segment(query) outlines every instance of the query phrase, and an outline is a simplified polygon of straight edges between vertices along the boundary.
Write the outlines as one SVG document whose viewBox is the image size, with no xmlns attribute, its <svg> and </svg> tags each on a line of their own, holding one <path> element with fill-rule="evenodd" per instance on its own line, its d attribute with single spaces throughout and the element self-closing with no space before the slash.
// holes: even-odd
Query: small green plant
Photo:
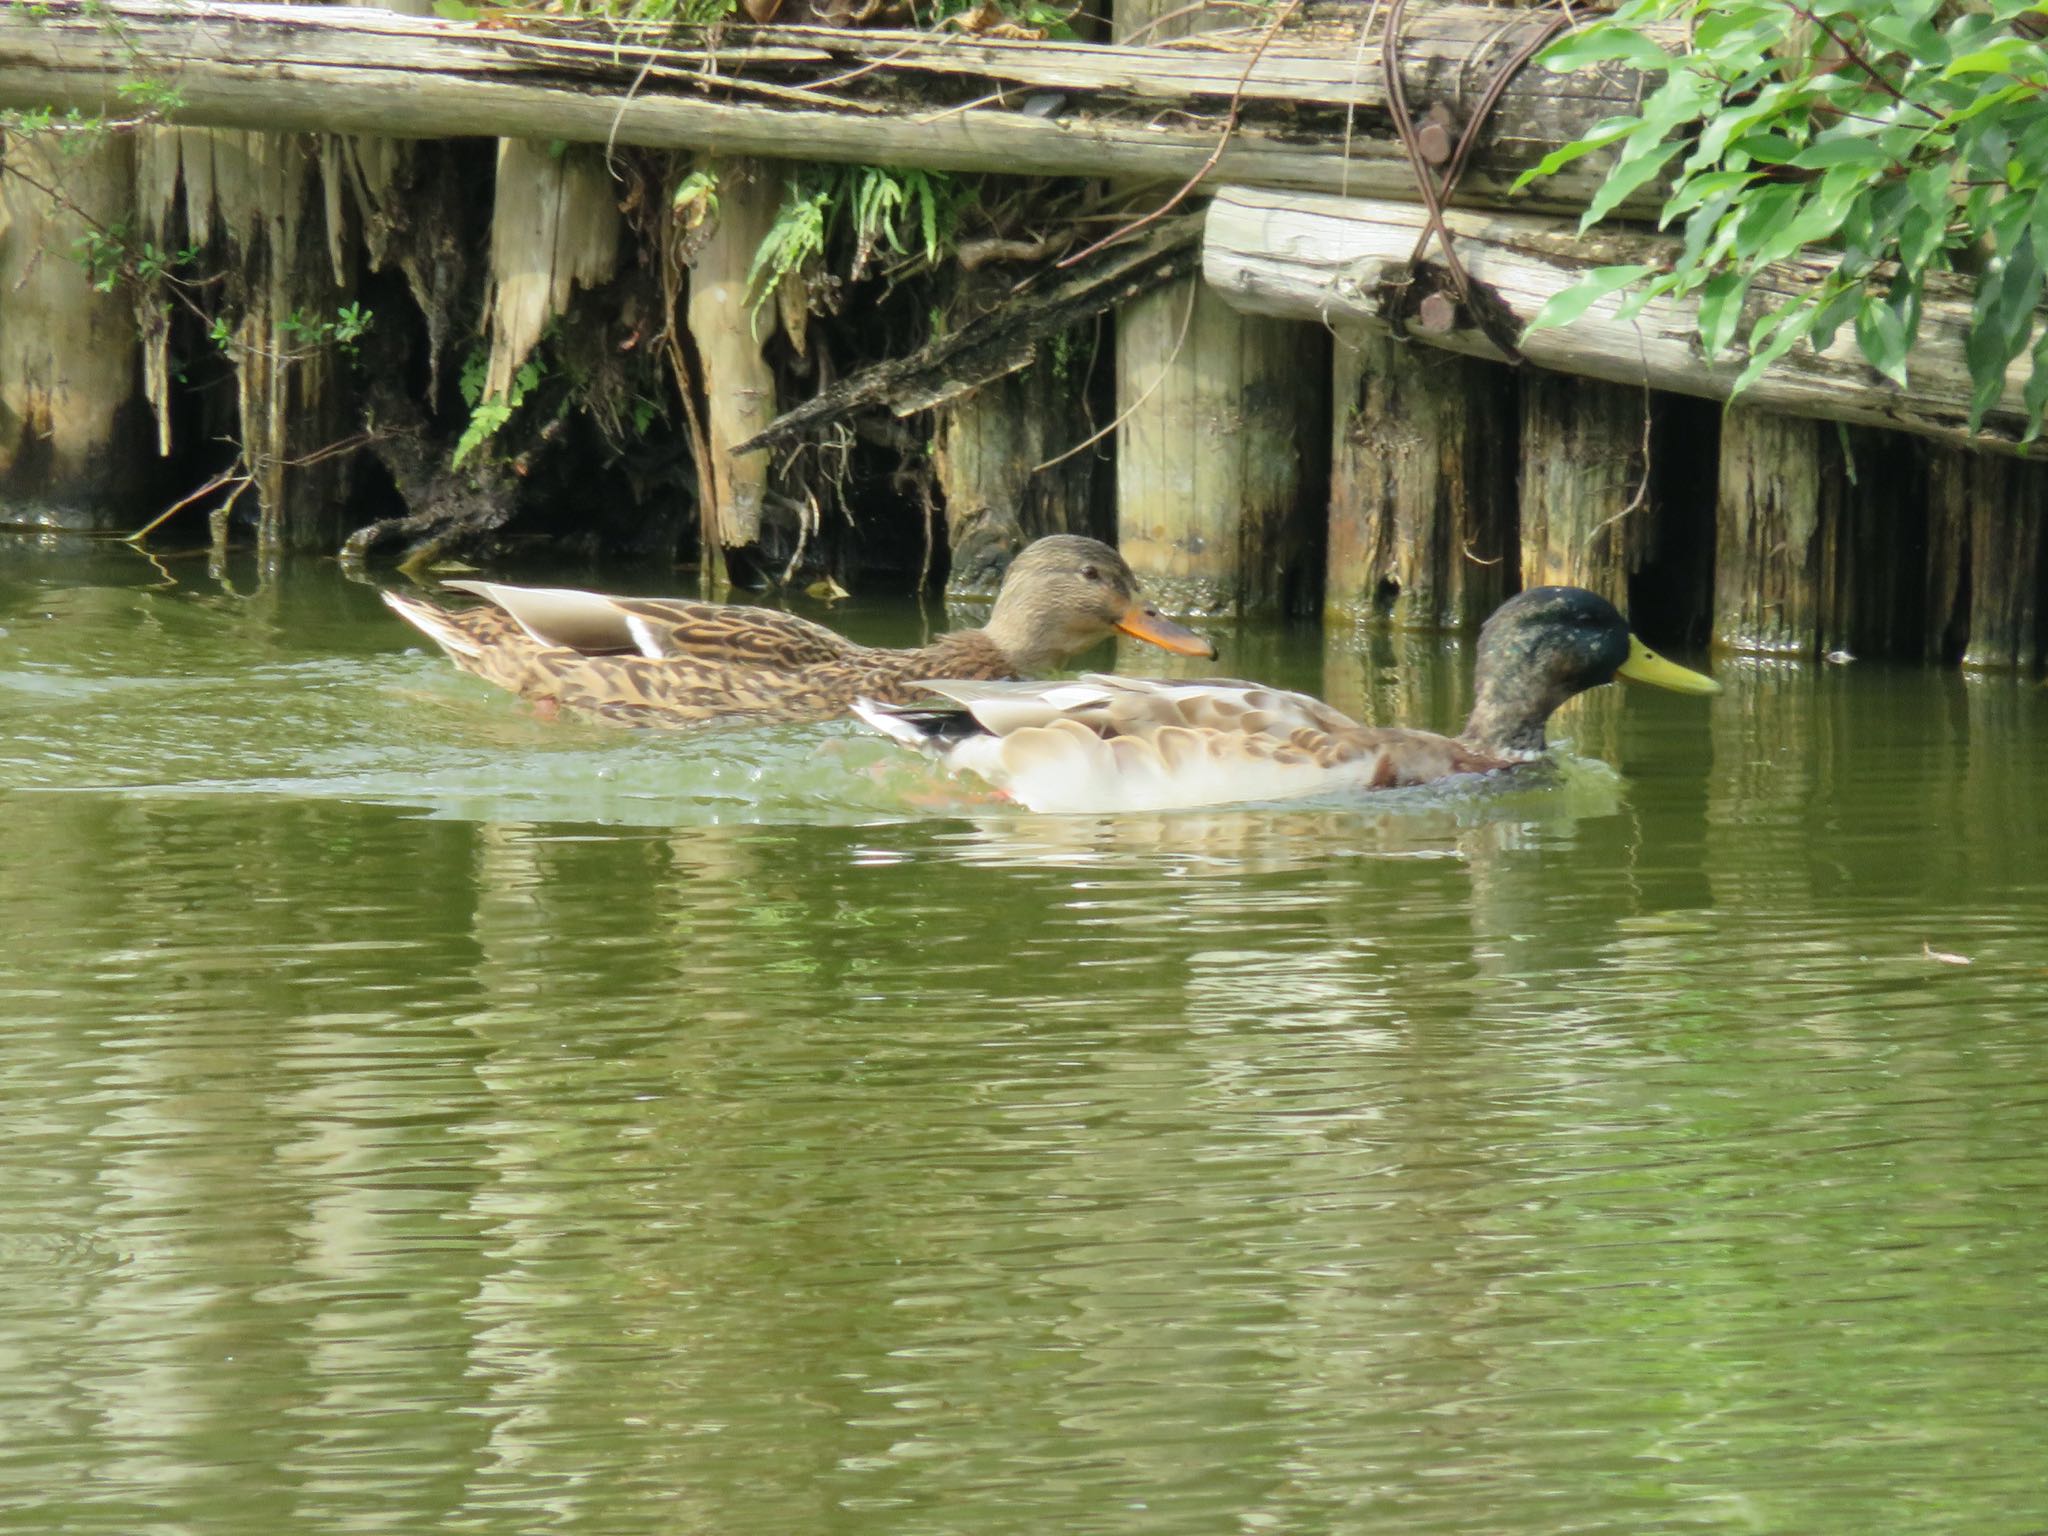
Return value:
<svg viewBox="0 0 2048 1536">
<path fill-rule="evenodd" d="M 54 109 L 47 107 L 0 110 L 0 132 L 24 138 L 49 132 L 55 124 Z"/>
<path fill-rule="evenodd" d="M 530 358 L 516 370 L 506 394 L 487 396 L 483 393 L 488 373 L 488 352 L 478 351 L 465 361 L 459 380 L 460 389 L 471 410 L 470 419 L 452 453 L 451 466 L 459 468 L 466 459 L 502 428 L 546 375 L 545 366 L 538 357 Z"/>
<path fill-rule="evenodd" d="M 174 278 L 175 268 L 191 264 L 199 254 L 196 246 L 169 252 L 148 239 L 130 244 L 128 225 L 122 222 L 88 230 L 73 242 L 73 256 L 87 271 L 92 286 L 99 292 L 111 292 L 124 281 L 147 285 Z"/>
<path fill-rule="evenodd" d="M 2048 50 L 2041 37 L 2044 6 L 2024 0 L 1992 0 L 1967 7 L 1927 0 L 1633 0 L 1548 49 L 1543 61 L 1558 70 L 1616 61 L 1663 80 L 1634 113 L 1609 119 L 1529 172 L 1524 183 L 1598 150 L 1613 148 L 1617 160 L 1581 224 L 1588 228 L 1660 176 L 1670 178 L 1660 224 L 1682 231 L 1682 245 L 1669 264 L 1600 267 L 1547 304 L 1533 325 L 1566 324 L 1604 296 L 1628 289 L 1624 317 L 1663 294 L 1695 299 L 1702 347 L 1710 358 L 1733 348 L 1746 353 L 1737 393 L 1799 343 L 1823 349 L 1846 324 L 1872 367 L 1903 384 L 1920 325 L 1926 277 L 1943 269 L 1971 275 L 1975 291 L 1968 343 L 1972 431 L 2002 397 L 2008 365 L 2031 349 L 2031 373 L 2023 395 L 2031 439 L 2048 407 L 2048 332 L 2036 340 L 2034 320 L 2048 268 Z M 1757 277 L 1810 244 L 1833 247 L 1840 262 L 1795 298 L 1760 301 Z M 1649 29 L 1676 20 L 1689 26 L 1689 52 L 1667 55 Z"/>
<path fill-rule="evenodd" d="M 1078 335 L 1075 331 L 1069 330 L 1056 333 L 1050 340 L 1050 355 L 1054 378 L 1064 384 L 1074 377 L 1081 350 Z"/>
<path fill-rule="evenodd" d="M 352 358 L 359 356 L 359 340 L 370 328 L 375 315 L 360 304 L 341 306 L 332 319 L 307 315 L 295 308 L 280 324 L 280 331 L 298 350 L 312 351 L 331 345 Z"/>
<path fill-rule="evenodd" d="M 671 206 L 676 218 L 685 230 L 693 231 L 716 218 L 719 207 L 716 173 L 699 168 L 682 177 L 671 197 Z"/>
<path fill-rule="evenodd" d="M 852 242 L 847 277 L 857 281 L 883 250 L 935 265 L 952 240 L 960 211 L 973 194 L 973 184 L 946 172 L 864 166 L 800 166 L 790 178 L 779 214 L 758 248 L 748 274 L 752 312 L 757 312 L 786 277 L 824 260 L 830 243 L 843 232 Z"/>
<path fill-rule="evenodd" d="M 117 95 L 139 114 L 155 119 L 166 118 L 181 110 L 187 103 L 182 91 L 175 83 L 151 76 L 144 76 L 116 83 Z"/>
<path fill-rule="evenodd" d="M 126 226 L 118 223 L 101 229 L 90 230 L 76 239 L 73 244 L 73 256 L 86 269 L 92 288 L 103 293 L 111 292 L 118 284 L 127 265 Z"/>
</svg>

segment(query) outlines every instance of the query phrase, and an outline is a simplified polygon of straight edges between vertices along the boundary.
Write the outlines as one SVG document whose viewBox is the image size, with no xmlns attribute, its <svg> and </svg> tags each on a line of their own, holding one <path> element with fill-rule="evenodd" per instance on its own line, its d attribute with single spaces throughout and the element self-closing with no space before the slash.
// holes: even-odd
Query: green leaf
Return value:
<svg viewBox="0 0 2048 1536">
<path fill-rule="evenodd" d="M 1640 125 L 1636 118 L 1627 117 L 1609 119 L 1590 130 L 1584 138 L 1565 145 L 1547 155 L 1535 166 L 1521 174 L 1511 189 L 1518 192 L 1537 179 L 1554 174 L 1568 164 L 1617 142 L 1637 130 Z"/>
<path fill-rule="evenodd" d="M 1825 301 L 1816 301 L 1816 313 L 1810 336 L 1811 343 L 1818 352 L 1832 345 L 1839 327 L 1853 316 L 1863 299 L 1864 289 L 1861 283 L 1841 280 L 1838 274 L 1835 284 Z"/>
<path fill-rule="evenodd" d="M 2025 232 L 2010 252 L 1989 259 L 1980 275 L 1965 350 L 1973 385 L 1969 429 L 1977 431 L 1985 414 L 1997 405 L 2004 392 L 2007 366 L 2027 346 L 2043 285 L 2043 274 L 2033 246 L 2031 231 Z"/>
<path fill-rule="evenodd" d="M 1859 129 L 1855 131 L 1835 131 L 1822 136 L 1791 157 L 1787 163 L 1796 168 L 1809 169 L 1825 169 L 1848 165 L 1856 165 L 1877 169 L 1890 165 L 1893 158 L 1880 140 Z"/>
<path fill-rule="evenodd" d="M 2023 441 L 2032 442 L 2039 434 L 2042 428 L 2044 411 L 2048 411 L 2048 330 L 2044 332 L 2033 348 L 2030 373 L 2022 396 L 2027 420 Z"/>
<path fill-rule="evenodd" d="M 1942 72 L 1942 78 L 1949 79 L 1974 75 L 2016 73 L 2021 62 L 2027 55 L 2038 53 L 2038 49 L 2026 39 L 2014 36 L 2002 39 L 1986 48 L 1951 59 Z"/>
<path fill-rule="evenodd" d="M 434 14 L 443 19 L 458 22 L 473 22 L 481 17 L 482 11 L 479 6 L 463 3 L 463 0 L 434 0 L 433 9 Z M 460 457 L 455 462 L 459 465 Z"/>
<path fill-rule="evenodd" d="M 1901 315 L 1879 295 L 1869 294 L 1864 297 L 1856 316 L 1855 331 L 1859 348 L 1870 365 L 1902 387 L 1906 384 L 1905 360 L 1909 344 Z"/>
<path fill-rule="evenodd" d="M 1716 274 L 1707 281 L 1701 291 L 1698 326 L 1703 350 L 1709 359 L 1716 357 L 1731 343 L 1740 320 L 1743 301 L 1749 286 L 1749 279 L 1742 273 L 1729 271 Z"/>
<path fill-rule="evenodd" d="M 1784 134 L 1775 132 L 1763 132 L 1744 135 L 1730 143 L 1731 152 L 1747 155 L 1751 160 L 1761 164 L 1774 165 L 1789 163 L 1800 147 Z"/>
<path fill-rule="evenodd" d="M 1615 167 L 1592 198 L 1580 222 L 1582 231 L 1595 225 L 1640 188 L 1660 175 L 1683 146 L 1674 142 L 1660 145 L 1649 151 L 1624 160 Z"/>
<path fill-rule="evenodd" d="M 1753 332 L 1752 347 L 1760 340 L 1766 343 L 1759 349 L 1753 350 L 1750 360 L 1731 386 L 1731 397 L 1749 388 L 1773 364 L 1809 333 L 1816 318 L 1815 310 L 1794 308 L 1781 310 L 1765 318 Z"/>
<path fill-rule="evenodd" d="M 1624 25 L 1608 21 L 1567 34 L 1539 54 L 1538 62 L 1554 72 L 1567 73 L 1595 63 L 1619 61 L 1646 73 L 1667 71 L 1673 63 L 1672 57 L 1644 34 Z"/>
<path fill-rule="evenodd" d="M 1570 287 L 1552 296 L 1527 327 L 1528 331 L 1565 326 L 1577 320 L 1596 303 L 1646 276 L 1654 270 L 1649 263 L 1595 268 Z"/>
</svg>

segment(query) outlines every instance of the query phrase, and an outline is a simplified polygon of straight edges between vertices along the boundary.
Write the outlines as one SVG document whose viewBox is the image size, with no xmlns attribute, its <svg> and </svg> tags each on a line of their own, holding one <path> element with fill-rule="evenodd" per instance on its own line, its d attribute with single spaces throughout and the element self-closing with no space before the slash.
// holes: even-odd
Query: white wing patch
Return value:
<svg viewBox="0 0 2048 1536">
<path fill-rule="evenodd" d="M 625 616 L 626 627 L 641 655 L 649 660 L 662 660 L 668 655 L 663 634 L 641 615 L 627 612 Z"/>
</svg>

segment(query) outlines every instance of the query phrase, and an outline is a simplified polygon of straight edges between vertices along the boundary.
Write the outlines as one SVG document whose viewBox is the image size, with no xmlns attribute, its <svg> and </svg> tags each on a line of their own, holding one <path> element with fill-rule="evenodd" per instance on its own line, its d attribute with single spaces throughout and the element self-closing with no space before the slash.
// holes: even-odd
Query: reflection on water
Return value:
<svg viewBox="0 0 2048 1536">
<path fill-rule="evenodd" d="M 1036 819 L 978 800 L 843 728 L 657 736 L 546 723 L 417 649 L 368 594 L 310 566 L 248 599 L 71 553 L 0 564 L 0 1019 L 9 1136 L 0 1145 L 0 1515 L 36 1532 L 719 1532 L 2026 1530 L 2048 1522 L 2039 1468 L 2048 1372 L 2041 1148 L 2048 1095 L 2041 692 L 1945 674 L 1730 663 L 1713 704 L 1604 690 L 1567 727 L 1581 755 L 1550 788 L 1181 816 Z M 1223 666 L 1318 690 L 1361 715 L 1453 724 L 1465 698 L 1462 651 L 1225 630 Z"/>
</svg>

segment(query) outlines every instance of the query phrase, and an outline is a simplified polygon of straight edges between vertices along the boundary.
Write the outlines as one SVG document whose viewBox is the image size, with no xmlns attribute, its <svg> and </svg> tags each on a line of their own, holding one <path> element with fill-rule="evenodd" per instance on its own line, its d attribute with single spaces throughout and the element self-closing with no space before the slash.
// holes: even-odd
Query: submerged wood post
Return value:
<svg viewBox="0 0 2048 1536">
<path fill-rule="evenodd" d="M 1720 649 L 1792 656 L 1901 652 L 1915 644 L 1919 609 L 1911 552 L 1923 542 L 1922 478 L 1912 446 L 1896 435 L 1768 413 L 1736 405 L 1723 414 L 1716 521 L 1713 644 Z"/>
<path fill-rule="evenodd" d="M 1513 375 L 1503 367 L 1401 342 L 1379 327 L 1349 326 L 1337 332 L 1333 372 L 1333 438 L 1324 613 L 1327 621 L 1349 623 L 1380 621 L 1408 630 L 1473 628 L 1513 590 L 1513 424 L 1515 404 Z"/>
<path fill-rule="evenodd" d="M 2042 588 L 2048 577 L 2048 541 L 2043 541 L 2043 519 L 2048 517 L 2048 477 L 2039 466 L 1994 453 L 1942 449 L 1933 456 L 1929 469 L 1926 580 L 1926 653 L 1936 660 L 1960 659 L 1966 669 L 2033 671 L 2042 656 L 2043 635 Z"/>
<path fill-rule="evenodd" d="M 767 512 L 771 455 L 762 451 L 737 457 L 730 450 L 767 426 L 777 413 L 775 374 L 762 348 L 778 327 L 777 295 L 767 292 L 756 307 L 748 279 L 759 245 L 775 221 L 783 190 L 783 177 L 762 162 L 738 158 L 708 160 L 706 167 L 716 179 L 717 223 L 698 251 L 689 273 L 688 324 L 700 370 L 711 473 L 699 479 L 708 485 L 714 503 L 700 509 L 701 545 L 705 578 L 715 589 L 727 585 L 726 551 L 759 545 L 772 522 Z M 788 560 L 794 547 L 768 551 L 772 559 Z"/>
<path fill-rule="evenodd" d="M 1308 508 L 1325 489 L 1328 332 L 1321 326 L 1239 314 L 1196 277 L 1154 291 L 1120 309 L 1117 327 L 1117 524 L 1121 550 L 1161 607 L 1186 614 L 1269 611 L 1283 607 L 1318 534 Z M 1236 11 L 1185 6 L 1178 0 L 1115 0 L 1115 39 L 1156 44 L 1237 21 Z"/>
<path fill-rule="evenodd" d="M 74 248 L 92 230 L 126 226 L 133 204 L 133 141 L 113 134 L 87 150 L 58 154 L 51 138 L 0 135 L 0 246 L 0 503 L 7 518 L 54 526 L 100 530 L 119 526 L 142 510 L 132 503 L 148 450 L 147 417 L 139 397 L 135 319 L 130 300 L 120 291 L 100 292 Z M 38 188 L 58 188 L 70 207 Z"/>
<path fill-rule="evenodd" d="M 1092 447 L 1050 463 L 1093 432 L 1087 407 L 1092 346 L 1091 328 L 1081 327 L 1039 347 L 1032 365 L 939 406 L 933 468 L 944 498 L 950 564 L 947 587 L 952 594 L 993 594 L 1011 557 L 1033 539 L 1050 533 L 1091 531 L 1091 490 L 1100 448 Z M 950 308 L 950 324 L 962 324 L 1007 291 L 1012 279 L 1000 269 L 961 274 Z"/>
<path fill-rule="evenodd" d="M 1645 564 L 1654 548 L 1648 459 L 1651 398 L 1648 391 L 1529 368 L 1522 372 L 1520 538 L 1521 586 L 1572 585 L 1593 590 L 1626 610 L 1630 577 Z"/>
<path fill-rule="evenodd" d="M 1737 405 L 1723 417 L 1716 527 L 1713 639 L 1716 648 L 1765 654 L 1810 655 L 1816 651 L 1823 624 L 1823 546 L 1841 517 L 1842 468 L 1832 426 Z"/>
</svg>

